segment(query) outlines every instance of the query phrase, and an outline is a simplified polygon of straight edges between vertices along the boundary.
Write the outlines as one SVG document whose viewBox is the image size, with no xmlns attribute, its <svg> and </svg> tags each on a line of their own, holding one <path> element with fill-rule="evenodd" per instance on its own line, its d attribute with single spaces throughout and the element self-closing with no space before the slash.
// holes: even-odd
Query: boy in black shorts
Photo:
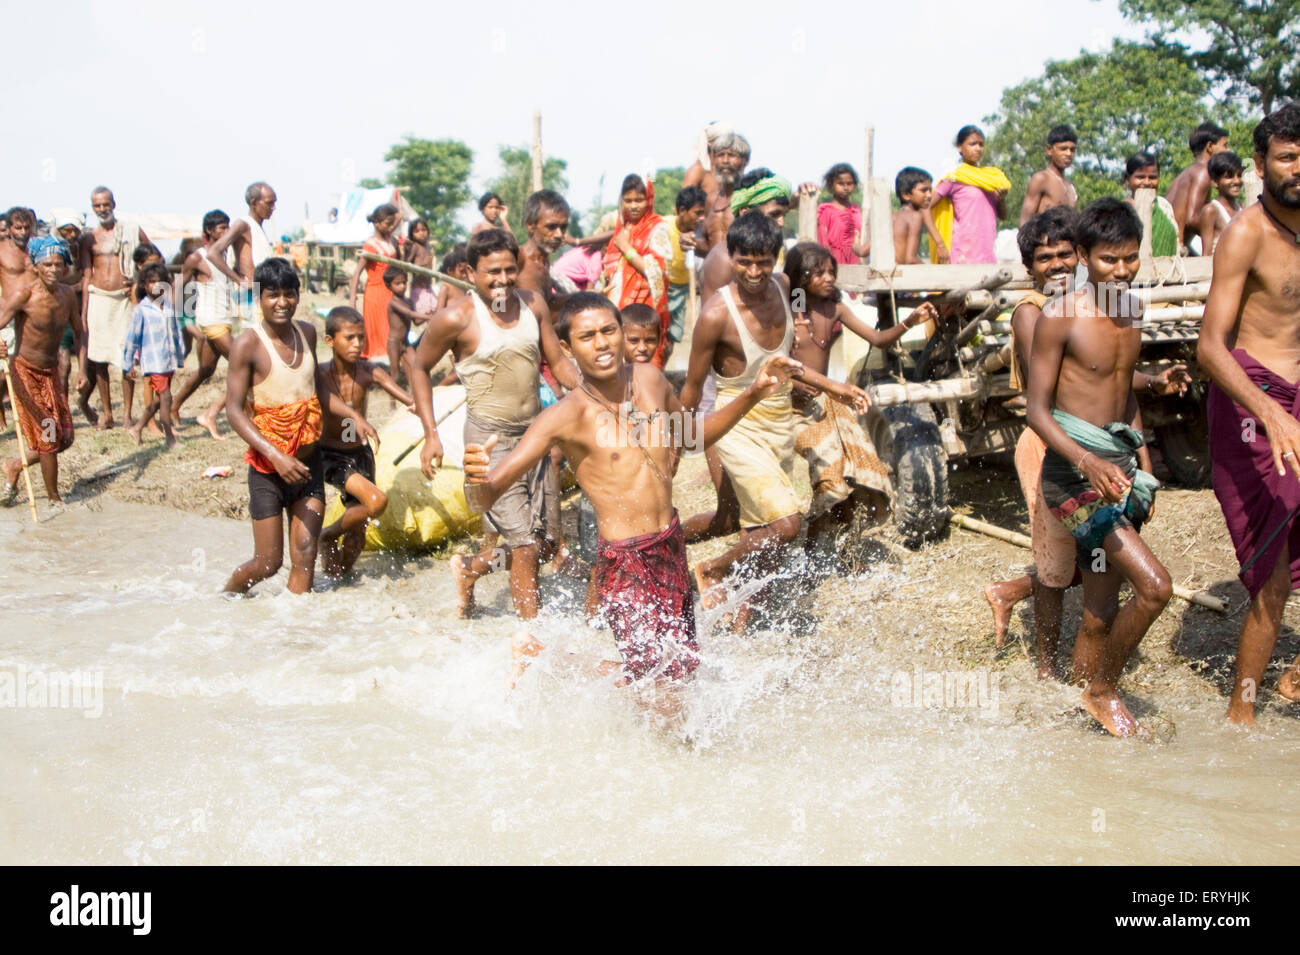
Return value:
<svg viewBox="0 0 1300 955">
<path fill-rule="evenodd" d="M 366 523 L 384 512 L 387 502 L 386 494 L 375 485 L 375 463 L 372 450 L 358 431 L 353 418 L 336 415 L 331 407 L 324 412 L 320 450 L 326 483 L 339 488 L 345 508 L 343 515 L 320 532 L 323 571 L 327 576 L 340 577 L 351 569 L 364 546 Z M 322 390 L 338 397 L 363 420 L 366 414 L 368 389 L 379 386 L 414 411 L 414 398 L 399 386 L 387 370 L 360 358 L 365 344 L 364 319 L 354 308 L 342 306 L 332 309 L 326 318 L 325 338 L 334 353 L 331 362 L 319 370 Z"/>
</svg>

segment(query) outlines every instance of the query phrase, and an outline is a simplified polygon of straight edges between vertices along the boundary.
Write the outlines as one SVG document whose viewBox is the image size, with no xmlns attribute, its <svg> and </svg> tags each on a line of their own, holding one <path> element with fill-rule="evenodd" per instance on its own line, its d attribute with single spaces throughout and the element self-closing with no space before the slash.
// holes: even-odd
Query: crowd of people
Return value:
<svg viewBox="0 0 1300 955">
<path fill-rule="evenodd" d="M 121 370 L 121 421 L 139 443 L 153 424 L 170 447 L 183 404 L 226 358 L 226 393 L 195 418 L 217 438 L 219 413 L 245 442 L 255 555 L 232 572 L 225 591 L 242 594 L 283 567 L 286 516 L 292 593 L 311 590 L 319 557 L 325 574 L 344 576 L 363 550 L 365 527 L 388 503 L 376 479 L 367 393 L 378 387 L 418 415 L 424 430 L 418 465 L 431 480 L 444 461 L 433 391 L 453 382 L 465 388 L 464 494 L 488 531 L 478 554 L 450 559 L 461 615 L 473 614 L 477 579 L 504 570 L 521 629 L 515 642 L 515 678 L 542 648 L 526 625 L 538 612 L 539 566 L 588 576 L 587 614 L 611 629 L 621 681 L 668 693 L 700 665 L 693 606 L 732 608 L 731 626 L 746 628 L 756 596 L 735 597 L 740 581 L 764 581 L 802 537 L 810 549 L 853 519 L 887 514 L 892 480 L 862 423 L 870 398 L 859 386 L 828 377 L 830 348 L 845 329 L 883 349 L 942 318 L 930 302 L 884 328 L 867 323 L 836 287 L 838 268 L 870 257 L 854 168 L 842 162 L 798 189 L 766 168 L 749 169 L 750 144 L 732 129 L 713 123 L 667 217 L 655 213 L 655 184 L 634 173 L 622 180 L 617 211 L 585 239 L 570 235 L 571 208 L 557 191 L 535 191 L 521 212 L 526 241 L 517 242 L 499 195 L 482 196 L 482 221 L 433 268 L 428 222 L 403 222 L 397 206 L 379 205 L 347 298 L 324 317 L 328 362 L 318 360 L 318 325 L 298 317 L 302 279 L 265 233 L 277 196 L 263 181 L 247 187 L 245 215 L 207 214 L 200 242 L 169 268 L 144 231 L 119 219 L 110 189 L 90 194 L 96 223 L 38 222 L 31 209 L 13 207 L 0 224 L 0 355 L 13 370 L 12 404 L 23 453 L 3 463 L 4 500 L 14 502 L 22 470 L 39 463 L 49 503 L 59 503 L 58 457 L 74 440 L 70 395 L 89 426 L 115 426 L 108 365 Z M 1170 575 L 1139 534 L 1156 507 L 1137 394 L 1182 394 L 1192 378 L 1181 364 L 1152 377 L 1137 371 L 1142 308 L 1126 293 L 1136 274 L 1143 229 L 1133 194 L 1159 181 L 1158 159 L 1138 152 L 1125 167 L 1126 198 L 1101 198 L 1082 209 L 1067 177 L 1078 138 L 1061 124 L 1047 135 L 1045 168 L 1028 180 L 1016 242 L 1034 288 L 1012 312 L 1012 385 L 1025 391 L 1028 421 L 1015 455 L 1031 521 L 1035 572 L 987 588 L 1000 646 L 1015 602 L 1033 595 L 1039 675 L 1080 684 L 1085 708 L 1115 736 L 1145 734 L 1117 691 L 1124 665 L 1171 596 Z M 1229 719 L 1249 724 L 1289 591 L 1300 582 L 1300 333 L 1300 107 L 1289 105 L 1264 118 L 1254 130 L 1254 161 L 1265 185 L 1260 203 L 1241 208 L 1243 162 L 1227 149 L 1227 132 L 1207 122 L 1189 137 L 1194 160 L 1157 204 L 1151 228 L 1155 254 L 1213 250 L 1216 264 L 1198 351 L 1208 377 L 1214 482 L 1252 600 L 1241 637 Z M 896 261 L 942 263 L 990 263 L 1011 182 L 984 160 L 984 133 L 968 125 L 954 139 L 962 161 L 938 182 L 916 166 L 898 172 L 893 226 Z M 600 538 L 594 568 L 577 561 L 563 539 L 559 508 L 560 469 L 568 467 L 594 510 Z M 673 478 L 683 451 L 705 452 L 718 501 L 713 511 L 681 517 L 673 504 Z M 1081 582 L 1085 606 L 1068 674 L 1056 666 L 1063 591 Z M 788 242 L 783 229 L 792 201 L 823 192 L 815 242 Z M 737 533 L 722 554 L 687 568 L 686 543 Z M 673 347 L 690 338 L 681 391 L 662 373 Z M 794 485 L 794 456 L 807 459 L 813 495 L 807 515 Z M 324 527 L 325 484 L 338 488 L 344 513 Z M 1300 670 L 1292 663 L 1278 689 L 1300 701 Z M 193 350 L 198 368 L 174 395 L 175 376 Z M 148 383 L 136 416 L 135 383 Z"/>
</svg>

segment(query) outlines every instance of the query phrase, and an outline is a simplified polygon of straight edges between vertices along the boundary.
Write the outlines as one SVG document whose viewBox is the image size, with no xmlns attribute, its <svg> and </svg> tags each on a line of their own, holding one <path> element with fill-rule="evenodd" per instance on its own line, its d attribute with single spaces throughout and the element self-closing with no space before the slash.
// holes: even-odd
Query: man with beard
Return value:
<svg viewBox="0 0 1300 955">
<path fill-rule="evenodd" d="M 542 295 L 549 304 L 554 295 L 553 285 L 550 274 L 551 257 L 564 244 L 570 220 L 570 208 L 562 195 L 552 190 L 540 190 L 530 195 L 525 204 L 525 225 L 529 238 L 519 249 L 520 260 L 517 287 Z"/>
<path fill-rule="evenodd" d="M 725 246 L 726 233 L 734 218 L 732 207 L 732 195 L 739 182 L 750 157 L 750 145 L 744 137 L 734 132 L 717 137 L 710 145 L 708 150 L 714 178 L 717 184 L 717 190 L 709 195 L 700 239 L 697 244 L 697 256 L 703 255 L 715 246 Z"/>
<path fill-rule="evenodd" d="M 133 309 L 130 291 L 136 268 L 134 258 L 135 248 L 150 242 L 143 230 L 118 220 L 115 214 L 115 199 L 108 187 L 98 187 L 91 193 L 91 204 L 99 224 L 83 233 L 79 246 L 79 265 L 83 273 L 82 316 L 85 332 L 79 361 L 85 369 L 85 381 L 78 390 L 78 406 L 87 419 L 101 431 L 114 426 L 108 372 L 108 365 L 119 365 Z M 124 426 L 130 428 L 134 383 L 129 374 L 123 374 L 122 383 Z M 97 387 L 100 395 L 102 418 L 90 408 L 89 397 Z"/>
<path fill-rule="evenodd" d="M 22 207 L 14 207 L 5 214 L 8 225 L 7 233 L 0 241 L 0 294 L 7 298 L 19 286 L 19 280 L 31 274 L 32 268 L 27 252 L 27 245 L 35 225 L 35 220 L 30 210 Z"/>
<path fill-rule="evenodd" d="M 1241 566 L 1240 578 L 1251 599 L 1240 635 L 1234 685 L 1226 718 L 1233 723 L 1253 726 L 1255 701 L 1278 636 L 1283 611 L 1290 592 L 1300 586 L 1300 421 L 1300 249 L 1300 106 L 1291 103 L 1266 117 L 1254 129 L 1255 166 L 1265 185 L 1259 202 L 1236 215 L 1221 235 L 1214 257 L 1214 272 L 1198 346 L 1198 361 L 1213 379 L 1207 402 L 1214 487 Z M 1291 701 L 1300 701 L 1300 658 L 1296 659 L 1279 679 L 1279 693 Z"/>
</svg>

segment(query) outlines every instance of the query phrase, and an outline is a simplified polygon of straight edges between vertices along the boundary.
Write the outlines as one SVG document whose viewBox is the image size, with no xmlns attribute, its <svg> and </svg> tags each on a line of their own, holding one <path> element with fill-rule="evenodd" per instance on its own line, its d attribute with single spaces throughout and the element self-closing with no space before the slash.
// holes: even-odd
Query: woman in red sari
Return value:
<svg viewBox="0 0 1300 955">
<path fill-rule="evenodd" d="M 660 343 L 652 359 L 656 367 L 662 368 L 670 318 L 667 299 L 666 264 L 673 256 L 668 223 L 653 211 L 653 186 L 634 173 L 622 182 L 618 229 L 606 248 L 598 289 L 619 308 L 636 303 L 649 305 L 660 315 Z"/>
<path fill-rule="evenodd" d="M 366 339 L 363 357 L 367 359 L 379 359 L 387 366 L 387 345 L 389 332 L 388 313 L 391 292 L 383 282 L 383 273 L 389 267 L 386 263 L 362 259 L 353 275 L 349 295 L 349 305 L 355 309 L 359 280 L 364 271 L 366 281 L 364 292 L 363 314 Z M 396 206 L 386 203 L 377 207 L 367 219 L 374 225 L 374 234 L 363 244 L 362 251 L 398 259 L 398 249 L 392 235 L 400 223 L 400 213 Z"/>
</svg>

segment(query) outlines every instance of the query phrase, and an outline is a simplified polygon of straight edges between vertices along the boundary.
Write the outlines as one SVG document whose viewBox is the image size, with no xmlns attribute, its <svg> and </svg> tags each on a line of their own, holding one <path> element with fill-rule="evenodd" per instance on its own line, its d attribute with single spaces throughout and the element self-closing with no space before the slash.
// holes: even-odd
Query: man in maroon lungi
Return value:
<svg viewBox="0 0 1300 955">
<path fill-rule="evenodd" d="M 1254 128 L 1255 165 L 1266 186 L 1258 203 L 1242 211 L 1225 230 L 1215 252 L 1213 281 L 1206 304 L 1198 351 L 1199 362 L 1213 378 L 1208 407 L 1213 484 L 1241 565 L 1240 579 L 1252 598 L 1240 635 L 1234 685 L 1227 715 L 1229 722 L 1253 726 L 1255 699 L 1275 645 L 1287 596 L 1300 585 L 1300 374 L 1300 106 L 1291 103 L 1268 116 Z M 1277 690 L 1288 699 L 1300 702 L 1300 657 L 1282 675 Z"/>
</svg>

